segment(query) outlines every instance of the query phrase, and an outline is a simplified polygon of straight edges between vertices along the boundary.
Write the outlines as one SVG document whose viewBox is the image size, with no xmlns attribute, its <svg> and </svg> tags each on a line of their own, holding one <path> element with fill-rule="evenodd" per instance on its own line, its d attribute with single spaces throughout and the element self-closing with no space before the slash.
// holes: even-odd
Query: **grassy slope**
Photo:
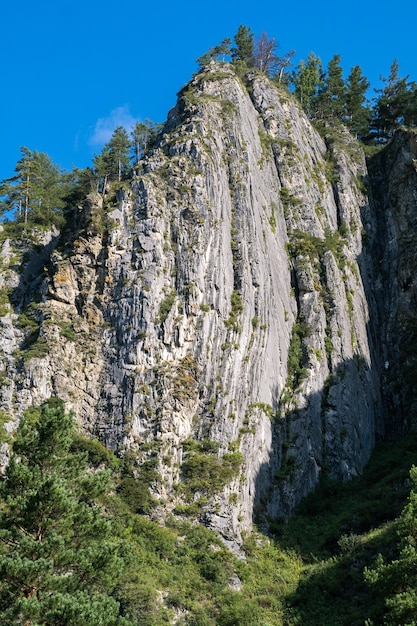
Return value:
<svg viewBox="0 0 417 626">
<path fill-rule="evenodd" d="M 403 507 L 410 489 L 409 469 L 417 460 L 417 436 L 410 436 L 397 444 L 382 444 L 375 452 L 364 474 L 348 483 L 340 484 L 326 481 L 300 504 L 297 514 L 286 523 L 277 521 L 269 538 L 255 532 L 245 543 L 246 561 L 236 559 L 212 532 L 202 526 L 171 518 L 165 528 L 132 511 L 122 492 L 109 498 L 107 508 L 125 539 L 130 558 L 130 564 L 119 587 L 118 597 L 131 617 L 143 625 L 156 626 L 172 623 L 174 617 L 178 624 L 191 624 L 195 626 L 363 626 L 367 618 L 382 624 L 383 599 L 377 597 L 364 581 L 363 568 L 371 564 L 379 553 L 392 558 L 396 548 L 395 519 Z M 237 590 L 229 586 L 232 579 L 240 581 L 241 589 Z"/>
<path fill-rule="evenodd" d="M 403 508 L 410 489 L 409 471 L 412 465 L 417 463 L 417 436 L 411 435 L 401 442 L 394 444 L 385 443 L 377 449 L 363 475 L 346 484 L 324 482 L 317 491 L 302 502 L 296 515 L 286 524 L 276 525 L 276 545 L 286 550 L 291 549 L 302 559 L 303 569 L 298 586 L 286 599 L 287 609 L 284 624 L 301 624 L 305 626 L 363 626 L 367 618 L 382 624 L 383 599 L 375 596 L 375 592 L 365 584 L 363 574 L 364 566 L 370 566 L 379 552 L 391 559 L 396 551 L 395 519 Z"/>
</svg>

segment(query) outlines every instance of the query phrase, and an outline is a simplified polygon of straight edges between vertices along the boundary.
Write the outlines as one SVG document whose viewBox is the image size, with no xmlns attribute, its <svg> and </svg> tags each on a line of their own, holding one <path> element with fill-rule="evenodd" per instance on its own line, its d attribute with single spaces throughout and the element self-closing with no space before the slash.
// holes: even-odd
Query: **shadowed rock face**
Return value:
<svg viewBox="0 0 417 626">
<path fill-rule="evenodd" d="M 413 319 L 414 277 L 401 254 L 415 256 L 411 232 L 415 170 L 412 156 L 400 157 L 402 144 L 414 155 L 415 137 L 399 136 L 399 151 L 374 167 L 373 179 L 382 177 L 384 185 L 371 207 L 362 182 L 368 175 L 361 148 L 340 129 L 323 142 L 293 98 L 259 74 L 249 77 L 245 87 L 229 66 L 212 63 L 182 90 L 158 143 L 142 163 L 134 179 L 111 200 L 92 194 L 78 213 L 72 232 L 33 252 L 22 275 L 10 268 L 1 280 L 14 290 L 15 311 L 1 318 L 3 361 L 1 408 L 17 418 L 25 408 L 55 394 L 64 399 L 86 431 L 116 450 L 135 450 L 139 464 L 154 454 L 158 460 L 159 479 L 152 487 L 160 515 L 197 502 L 194 513 L 236 547 L 243 531 L 249 529 L 255 514 L 288 515 L 300 498 L 313 488 L 324 468 L 334 478 L 346 479 L 362 470 L 376 441 L 399 413 L 387 412 L 386 363 L 401 350 L 393 338 L 402 309 Z M 17 316 L 37 293 L 35 314 L 40 330 L 29 348 L 22 342 L 27 333 Z M 401 198 L 404 183 L 411 197 L 400 220 L 393 207 Z M 407 180 L 389 183 L 393 159 Z M 388 194 L 393 204 L 385 217 L 382 207 Z M 3 249 L 4 265 L 12 265 L 6 243 Z M 107 228 L 97 228 L 105 212 Z M 382 242 L 392 237 L 387 252 Z"/>
<path fill-rule="evenodd" d="M 369 244 L 378 260 L 374 292 L 377 298 L 376 313 L 381 321 L 380 328 L 380 341 L 384 363 L 382 386 L 390 427 L 397 429 L 416 428 L 415 417 L 417 405 L 416 386 L 417 364 L 417 247 L 416 242 L 417 222 L 417 135 L 415 131 L 400 129 L 386 148 L 370 160 L 369 169 L 372 185 L 371 189 L 375 218 L 375 229 L 369 232 Z"/>
</svg>

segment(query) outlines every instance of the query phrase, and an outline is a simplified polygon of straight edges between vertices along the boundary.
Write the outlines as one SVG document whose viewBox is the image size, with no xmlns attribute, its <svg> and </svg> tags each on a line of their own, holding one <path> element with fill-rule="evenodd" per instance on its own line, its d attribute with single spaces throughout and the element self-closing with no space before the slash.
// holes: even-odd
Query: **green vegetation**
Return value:
<svg viewBox="0 0 417 626">
<path fill-rule="evenodd" d="M 280 188 L 280 198 L 283 205 L 284 213 L 284 217 L 288 218 L 293 208 L 298 207 L 302 204 L 302 201 L 291 194 L 290 190 L 284 187 Z"/>
<path fill-rule="evenodd" d="M 330 321 L 334 295 L 328 286 L 326 275 L 326 269 L 323 256 L 328 252 L 332 253 L 344 279 L 347 308 L 347 313 L 351 322 L 351 339 L 353 348 L 356 340 L 353 322 L 353 301 L 352 294 L 347 284 L 346 266 L 347 262 L 344 250 L 345 240 L 341 233 L 346 229 L 341 228 L 337 231 L 332 231 L 327 227 L 324 238 L 319 238 L 309 234 L 296 230 L 292 233 L 291 240 L 288 244 L 288 250 L 291 257 L 297 260 L 297 265 L 311 264 L 315 271 L 315 287 L 322 300 L 326 316 L 326 335 L 324 339 L 326 354 L 329 361 L 334 349 L 331 337 L 331 326 Z"/>
<path fill-rule="evenodd" d="M 51 400 L 41 408 L 28 411 L 22 420 L 17 432 L 10 461 L 1 484 L 0 533 L 0 606 L 3 624 L 43 624 L 47 625 L 83 623 L 87 626 L 129 624 L 120 617 L 120 604 L 110 596 L 116 585 L 123 561 L 121 543 L 114 539 L 111 522 L 94 503 L 99 496 L 110 489 L 108 471 L 87 473 L 86 457 L 81 454 L 69 454 L 73 424 L 71 416 L 65 413 L 62 402 Z"/>
<path fill-rule="evenodd" d="M 396 129 L 403 125 L 415 127 L 417 123 L 416 97 L 417 87 L 415 82 L 399 76 L 399 67 L 396 59 L 392 63 L 389 76 L 383 79 L 384 88 L 377 90 L 378 96 L 371 105 L 367 99 L 367 93 L 370 86 L 359 65 L 352 67 L 346 81 L 343 77 L 340 55 L 336 54 L 328 63 L 327 71 L 323 71 L 321 60 L 312 52 L 306 61 L 300 61 L 298 68 L 293 72 L 292 81 L 295 95 L 310 118 L 325 132 L 329 125 L 329 119 L 332 123 L 341 122 L 347 126 L 353 135 L 366 144 L 375 145 L 386 143 L 392 136 Z"/>
<path fill-rule="evenodd" d="M 417 497 L 417 469 L 411 470 L 412 492 L 406 505 L 410 489 L 409 470 L 417 454 L 417 438 L 414 434 L 400 442 L 380 445 L 362 476 L 343 484 L 324 479 L 316 491 L 303 500 L 291 520 L 270 519 L 270 537 L 255 532 L 244 540 L 245 561 L 232 556 L 215 534 L 203 526 L 168 517 L 164 529 L 144 515 L 148 509 L 139 494 L 156 479 L 155 448 L 143 444 L 144 461 L 138 464 L 134 454 L 119 459 L 96 440 L 89 440 L 75 431 L 72 417 L 66 413 L 61 401 L 52 399 L 40 407 L 28 410 L 15 434 L 10 462 L 0 485 L 0 608 L 5 626 L 19 624 L 75 626 L 81 624 L 168 626 L 180 612 L 184 624 L 232 626 L 301 626 L 362 626 L 366 624 L 412 624 L 415 613 L 415 528 Z M 175 507 L 177 515 L 196 517 L 210 496 L 238 474 L 243 458 L 235 451 L 219 457 L 215 441 L 184 441 L 183 490 L 193 502 Z M 294 466 L 289 454 L 284 470 L 290 474 Z M 236 494 L 231 494 L 229 505 L 237 505 Z"/>
<path fill-rule="evenodd" d="M 64 178 L 58 168 L 52 162 L 49 156 L 42 152 L 32 151 L 25 147 L 21 147 L 21 157 L 16 165 L 14 175 L 3 180 L 0 184 L 0 196 L 2 200 L 0 204 L 0 215 L 11 212 L 16 214 L 17 220 L 25 224 L 30 223 L 39 226 L 47 226 L 51 224 L 62 226 L 63 222 L 62 209 L 65 203 L 64 198 L 67 191 Z"/>
<path fill-rule="evenodd" d="M 322 239 L 295 229 L 291 236 L 292 238 L 288 245 L 288 249 L 291 256 L 295 257 L 299 255 L 304 255 L 308 257 L 312 260 L 318 260 L 328 251 L 332 252 L 339 266 L 342 267 L 346 262 L 344 251 L 345 240 L 339 231 L 333 231 L 327 228 Z"/>
<path fill-rule="evenodd" d="M 125 177 L 130 168 L 130 164 L 129 151 L 131 146 L 128 132 L 122 127 L 117 127 L 114 132 L 110 140 L 104 147 L 101 153 L 93 158 L 94 170 L 99 178 L 98 189 L 103 192 L 107 192 L 107 186 L 109 181 L 116 180 L 119 182 Z"/>
<path fill-rule="evenodd" d="M 233 330 L 235 332 L 241 332 L 241 327 L 239 320 L 240 315 L 243 311 L 243 303 L 240 291 L 241 287 L 238 269 L 240 255 L 238 243 L 236 239 L 236 231 L 237 233 L 234 211 L 232 207 L 231 231 L 230 234 L 231 238 L 230 241 L 233 264 L 234 289 L 231 295 L 231 310 L 228 319 L 224 321 L 226 328 Z"/>
<path fill-rule="evenodd" d="M 234 330 L 236 332 L 240 332 L 240 325 L 238 319 L 243 310 L 243 305 L 242 298 L 239 292 L 235 289 L 232 293 L 231 298 L 231 310 L 228 319 L 224 321 L 226 328 Z"/>
<path fill-rule="evenodd" d="M 378 447 L 363 475 L 344 485 L 325 479 L 319 488 L 301 502 L 295 516 L 287 522 L 275 523 L 274 529 L 276 545 L 287 551 L 293 551 L 301 558 L 303 565 L 297 589 L 286 597 L 287 612 L 283 623 L 287 626 L 299 625 L 308 626 L 356 626 L 384 624 L 412 624 L 404 619 L 405 613 L 393 620 L 389 613 L 385 615 L 386 596 L 395 597 L 396 591 L 407 587 L 408 574 L 406 568 L 401 569 L 396 557 L 396 537 L 397 517 L 401 511 L 410 489 L 408 477 L 410 467 L 417 454 L 417 438 L 414 434 L 396 444 L 388 443 Z M 384 561 L 394 562 L 385 567 L 396 569 L 396 584 L 389 586 L 392 581 L 384 570 Z M 398 523 L 401 529 L 404 516 L 415 523 L 415 509 L 411 517 L 407 517 L 411 510 L 409 504 Z M 407 591 L 414 589 L 413 582 Z M 402 598 L 398 598 L 398 607 Z M 410 525 L 405 534 L 409 533 Z"/>
<path fill-rule="evenodd" d="M 58 326 L 60 330 L 60 335 L 65 338 L 69 340 L 74 342 L 76 339 L 76 333 L 72 324 L 69 322 L 61 320 L 56 320 L 55 322 Z"/>
<path fill-rule="evenodd" d="M 274 420 L 274 407 L 263 403 L 252 404 L 236 439 L 222 456 L 217 443 L 209 440 L 183 442 L 183 464 L 174 469 L 180 476 L 172 515 L 166 512 L 157 448 L 135 440 L 136 449 L 118 457 L 97 441 L 82 436 L 58 399 L 26 412 L 13 438 L 5 428 L 10 416 L 0 411 L 0 440 L 11 445 L 10 462 L 0 480 L 0 609 L 4 626 L 19 624 L 78 626 L 190 624 L 197 626 L 317 626 L 357 626 L 365 624 L 415 624 L 417 614 L 416 573 L 417 468 L 411 469 L 411 496 L 403 509 L 410 487 L 409 470 L 417 455 L 417 437 L 379 447 L 364 475 L 346 484 L 336 484 L 324 477 L 317 490 L 301 502 L 293 518 L 288 521 L 269 519 L 269 537 L 255 532 L 244 540 L 245 559 L 238 560 L 209 529 L 174 516 L 197 518 L 207 504 L 240 475 L 244 457 L 238 450 L 244 435 L 255 432 L 256 422 L 249 419 L 255 408 Z M 249 69 L 265 72 L 277 81 L 291 84 L 310 117 L 323 126 L 330 119 L 346 124 L 360 139 L 378 144 L 388 141 L 400 124 L 417 125 L 416 84 L 398 77 L 398 64 L 394 64 L 372 111 L 364 99 L 369 83 L 356 65 L 345 82 L 338 54 L 323 72 L 319 58 L 312 55 L 292 77 L 284 75 L 291 55 L 276 57 L 276 42 L 263 34 L 256 43 L 249 28 L 240 26 L 233 49 L 228 39 L 199 59 L 201 65 L 228 54 L 239 75 Z M 126 130 L 119 126 L 91 168 L 63 175 L 45 154 L 23 148 L 13 176 L 1 182 L 1 213 L 13 212 L 14 223 L 6 225 L 6 233 L 23 234 L 28 226 L 62 228 L 70 210 L 93 189 L 112 201 L 116 189 L 130 180 L 132 155 L 134 171 L 158 134 L 154 124 L 147 122 L 135 126 L 132 143 Z M 329 328 L 329 312 L 332 296 L 326 289 L 323 256 L 330 251 L 341 269 L 346 265 L 344 248 L 347 225 L 342 224 L 338 231 L 326 231 L 323 239 L 298 231 L 292 231 L 288 248 L 294 259 L 313 265 L 327 317 L 326 353 L 329 359 L 333 349 Z M 155 366 L 151 389 L 144 383 L 136 391 L 146 397 L 158 393 L 158 385 L 172 383 L 172 399 L 179 403 L 198 398 L 200 380 L 197 362 L 186 356 L 179 364 Z M 288 358 L 288 375 L 280 406 L 290 402 L 307 374 L 309 327 L 299 315 L 292 329 Z M 24 360 L 49 354 L 41 314 L 28 307 L 18 318 L 24 336 L 19 354 Z M 243 303 L 238 274 L 239 246 L 233 221 L 231 243 L 235 279 L 227 328 L 239 333 Z M 404 383 L 414 385 L 416 364 L 412 351 L 414 327 L 404 332 Z M 275 477 L 277 484 L 293 474 L 297 463 L 287 440 L 283 445 L 283 462 Z M 159 323 L 163 325 L 176 302 L 176 290 L 167 291 L 159 306 Z M 103 207 L 92 216 L 92 232 L 104 232 L 111 227 Z M 69 342 L 75 340 L 75 331 L 70 322 L 49 320 Z M 282 187 L 281 200 L 287 214 L 302 202 Z M 9 289 L 0 288 L 0 317 L 11 310 Z M 187 89 L 182 94 L 189 103 L 217 98 Z M 207 416 L 220 404 L 220 384 L 204 408 Z M 334 162 L 329 160 L 324 174 L 332 184 L 337 180 Z M 272 139 L 260 129 L 259 136 L 263 150 L 270 150 Z M 272 233 L 277 229 L 275 206 L 267 216 Z M 354 296 L 346 289 L 347 312 L 352 316 Z M 266 328 L 255 315 L 251 322 L 253 332 Z M 230 101 L 219 100 L 225 116 L 234 106 Z M 238 493 L 229 494 L 228 506 L 238 506 Z M 292 145 L 284 138 L 274 143 L 290 151 Z M 323 392 L 323 403 L 329 400 L 330 378 Z M 141 410 L 150 414 L 154 409 L 142 399 Z M 229 339 L 221 348 L 239 347 Z M 210 306 L 202 303 L 199 310 L 208 314 Z M 169 164 L 161 166 L 168 178 Z M 157 525 L 163 511 L 164 527 Z"/>
<path fill-rule="evenodd" d="M 38 321 L 37 304 L 31 303 L 27 308 L 25 312 L 20 313 L 18 319 L 18 325 L 24 332 L 23 340 L 20 346 L 20 350 L 16 352 L 16 356 L 23 358 L 24 361 L 28 361 L 33 358 L 43 358 L 47 356 L 49 352 L 49 346 L 46 338 L 42 333 L 41 323 Z"/>
<path fill-rule="evenodd" d="M 252 410 L 256 408 L 262 411 L 265 415 L 271 419 L 275 418 L 274 417 L 274 414 L 272 405 L 266 403 L 260 402 L 255 402 L 257 403 L 252 403 L 249 408 L 248 415 L 248 416 L 252 414 Z M 245 425 L 245 421 L 244 419 L 244 423 Z"/>
<path fill-rule="evenodd" d="M 169 293 L 161 302 L 159 308 L 159 316 L 158 314 L 160 324 L 163 324 L 167 318 L 175 301 L 176 295 L 176 290 L 172 289 Z"/>
<path fill-rule="evenodd" d="M 384 623 L 388 625 L 404 624 L 411 625 L 415 622 L 417 610 L 417 590 L 415 584 L 415 575 L 417 560 L 416 544 L 417 534 L 417 467 L 413 466 L 410 472 L 410 476 L 412 483 L 412 488 L 407 504 L 403 510 L 397 524 L 397 530 L 400 542 L 400 552 L 397 557 L 386 562 L 380 553 L 373 565 L 365 570 L 365 578 L 371 585 L 378 598 L 384 599 L 387 610 Z"/>
<path fill-rule="evenodd" d="M 273 204 L 271 207 L 271 214 L 269 217 L 269 224 L 271 228 L 271 231 L 275 234 L 277 231 L 277 219 L 275 216 L 275 212 L 276 206 Z"/>
<path fill-rule="evenodd" d="M 280 402 L 283 407 L 292 398 L 294 393 L 300 385 L 307 375 L 308 353 L 305 343 L 305 339 L 311 334 L 311 329 L 303 320 L 297 319 L 292 328 L 290 343 L 288 351 L 287 370 L 287 381 L 281 396 Z"/>
<path fill-rule="evenodd" d="M 6 315 L 10 312 L 11 308 L 10 303 L 10 294 L 9 289 L 4 286 L 0 288 L 0 317 L 2 317 Z"/>
<path fill-rule="evenodd" d="M 368 99 L 370 84 L 359 65 L 353 66 L 345 79 L 340 55 L 336 54 L 330 59 L 327 68 L 323 67 L 321 59 L 312 51 L 306 60 L 301 60 L 296 68 L 289 72 L 295 51 L 290 51 L 281 56 L 277 54 L 279 45 L 276 39 L 268 37 L 264 31 L 257 38 L 248 26 L 240 25 L 235 35 L 233 47 L 230 39 L 226 39 L 219 45 L 212 48 L 198 60 L 201 68 L 213 60 L 229 58 L 236 72 L 245 80 L 245 75 L 250 71 L 256 70 L 267 75 L 278 85 L 284 85 L 290 88 L 311 120 L 316 124 L 318 129 L 326 134 L 329 127 L 329 120 L 333 124 L 342 123 L 361 141 L 368 145 L 379 145 L 389 140 L 397 128 L 403 125 L 414 127 L 417 125 L 417 84 L 408 77 L 400 77 L 398 61 L 394 60 L 391 66 L 389 76 L 383 79 L 384 87 L 376 91 L 378 95 L 371 104 Z"/>
<path fill-rule="evenodd" d="M 55 165 L 47 154 L 21 146 L 21 156 L 16 165 L 13 175 L 0 181 L 0 216 L 4 221 L 5 235 L 14 238 L 21 238 L 22 234 L 30 235 L 31 229 L 49 229 L 53 227 L 63 229 L 68 221 L 72 220 L 75 207 L 85 202 L 86 196 L 92 192 L 98 192 L 106 197 L 107 202 L 114 200 L 116 190 L 130 178 L 133 166 L 137 171 L 140 160 L 156 139 L 161 126 L 146 119 L 144 123 L 138 122 L 130 134 L 121 126 L 115 129 L 109 141 L 103 148 L 100 154 L 94 156 L 92 166 L 84 169 L 73 168 L 71 172 L 63 172 Z M 104 215 L 96 215 L 93 224 L 97 233 L 102 233 L 111 226 Z"/>
<path fill-rule="evenodd" d="M 213 60 L 228 61 L 243 81 L 247 83 L 247 73 L 255 71 L 268 75 L 274 83 L 292 91 L 310 118 L 326 136 L 332 126 L 343 124 L 361 141 L 369 147 L 381 145 L 390 140 L 400 126 L 417 127 L 417 84 L 400 75 L 398 61 L 394 60 L 378 94 L 371 104 L 367 98 L 370 85 L 359 65 L 353 66 L 345 79 L 340 56 L 335 53 L 324 70 L 319 57 L 312 53 L 290 72 L 293 50 L 278 56 L 279 45 L 275 37 L 268 37 L 264 31 L 256 38 L 249 27 L 241 25 L 236 32 L 233 46 L 231 38 L 227 38 L 204 54 L 198 60 L 201 69 Z M 92 166 L 63 173 L 45 153 L 22 146 L 21 153 L 13 174 L 0 182 L 0 214 L 6 222 L 11 221 L 7 226 L 8 235 L 17 235 L 16 225 L 24 226 L 23 231 L 29 233 L 29 227 L 62 229 L 73 217 L 74 207 L 78 206 L 90 192 L 99 192 L 110 204 L 114 201 L 115 191 L 130 180 L 132 172 L 141 173 L 141 160 L 156 142 L 162 126 L 145 118 L 145 122 L 137 122 L 130 133 L 121 126 L 117 127 L 100 153 L 94 156 Z M 229 114 L 234 106 L 231 102 L 202 92 L 198 94 L 188 86 L 179 93 L 190 104 L 212 99 L 221 102 L 223 114 Z M 223 72 L 211 73 L 199 72 L 200 80 L 218 80 L 225 77 Z M 268 152 L 272 140 L 261 130 L 260 136 L 263 153 Z M 102 219 L 98 235 L 112 226 Z M 287 140 L 282 138 L 275 140 L 276 145 Z M 276 227 L 271 217 L 271 229 Z"/>
<path fill-rule="evenodd" d="M 243 461 L 243 456 L 238 452 L 229 452 L 220 457 L 218 455 L 218 443 L 211 441 L 198 442 L 190 440 L 183 443 L 186 454 L 181 469 L 184 481 L 182 486 L 185 496 L 190 499 L 193 495 L 197 493 L 209 496 L 213 495 L 218 492 L 228 483 L 238 475 Z"/>
<path fill-rule="evenodd" d="M 130 146 L 133 154 L 133 158 L 134 166 L 137 166 L 148 150 L 156 140 L 158 133 L 161 128 L 161 124 L 156 124 L 147 118 L 146 118 L 144 122 L 137 122 L 134 127 L 131 133 L 131 137 L 132 141 Z"/>
</svg>

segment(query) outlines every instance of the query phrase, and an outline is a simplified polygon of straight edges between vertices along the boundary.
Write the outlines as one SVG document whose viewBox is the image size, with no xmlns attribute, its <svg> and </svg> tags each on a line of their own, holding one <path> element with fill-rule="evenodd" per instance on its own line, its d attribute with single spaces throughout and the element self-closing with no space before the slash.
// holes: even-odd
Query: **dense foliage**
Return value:
<svg viewBox="0 0 417 626">
<path fill-rule="evenodd" d="M 98 498 L 110 489 L 110 475 L 108 471 L 87 472 L 87 454 L 70 454 L 73 425 L 71 415 L 65 413 L 62 402 L 51 400 L 38 409 L 28 411 L 19 426 L 13 445 L 11 458 L 1 485 L 0 533 L 0 607 L 3 624 L 82 625 L 87 626 L 128 624 L 119 618 L 119 605 L 111 596 L 123 563 L 121 542 L 115 539 L 111 522 L 96 504 Z"/>
<path fill-rule="evenodd" d="M 203 526 L 168 517 L 163 528 L 143 513 L 150 512 L 156 502 L 140 500 L 152 477 L 146 467 L 137 469 L 132 455 L 120 460 L 97 441 L 82 437 L 60 400 L 51 399 L 40 407 L 28 410 L 15 434 L 10 461 L 0 486 L 0 607 L 3 624 L 88 626 L 133 624 L 160 626 L 173 623 L 200 626 L 357 626 L 366 624 L 415 624 L 415 529 L 417 494 L 417 469 L 412 469 L 412 490 L 406 503 L 410 488 L 408 472 L 417 452 L 417 439 L 411 436 L 396 445 L 386 444 L 378 449 L 363 476 L 345 485 L 326 481 L 300 504 L 298 511 L 290 521 L 272 520 L 270 538 L 254 532 L 243 545 L 245 559 L 238 559 L 224 547 L 217 536 Z M 186 449 L 201 456 L 192 441 Z M 399 544 L 396 548 L 396 528 L 399 534 Z"/>
</svg>

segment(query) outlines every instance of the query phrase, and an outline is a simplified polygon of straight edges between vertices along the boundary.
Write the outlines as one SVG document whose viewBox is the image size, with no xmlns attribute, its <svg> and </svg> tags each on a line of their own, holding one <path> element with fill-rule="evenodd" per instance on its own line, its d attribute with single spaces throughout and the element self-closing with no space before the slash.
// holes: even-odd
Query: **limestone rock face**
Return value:
<svg viewBox="0 0 417 626">
<path fill-rule="evenodd" d="M 73 233 L 39 246 L 22 275 L 8 260 L 7 287 L 13 290 L 13 306 L 0 317 L 2 354 L 1 407 L 13 418 L 18 418 L 24 409 L 54 394 L 64 399 L 86 432 L 121 453 L 128 448 L 137 455 L 139 469 L 152 452 L 157 458 L 159 479 L 151 486 L 159 513 L 193 511 L 202 522 L 218 530 L 234 548 L 255 519 L 289 515 L 297 501 L 314 487 L 324 469 L 333 478 L 347 479 L 361 471 L 386 423 L 381 396 L 381 376 L 387 356 L 381 344 L 394 329 L 395 319 L 384 325 L 382 318 L 394 304 L 382 301 L 375 257 L 362 243 L 365 230 L 375 251 L 379 227 L 361 181 L 368 175 L 362 149 L 342 130 L 323 141 L 291 95 L 256 73 L 244 85 L 228 64 L 211 63 L 182 90 L 157 144 L 142 162 L 131 183 L 123 185 L 114 197 L 89 196 L 74 222 Z M 409 277 L 397 256 L 396 281 L 407 284 Z M 391 215 L 386 227 L 396 238 L 400 223 Z M 24 316 L 29 302 L 36 328 L 31 330 Z M 3 260 L 11 256 L 9 243 L 3 245 Z M 403 308 L 412 307 L 412 301 L 402 298 Z"/>
</svg>

